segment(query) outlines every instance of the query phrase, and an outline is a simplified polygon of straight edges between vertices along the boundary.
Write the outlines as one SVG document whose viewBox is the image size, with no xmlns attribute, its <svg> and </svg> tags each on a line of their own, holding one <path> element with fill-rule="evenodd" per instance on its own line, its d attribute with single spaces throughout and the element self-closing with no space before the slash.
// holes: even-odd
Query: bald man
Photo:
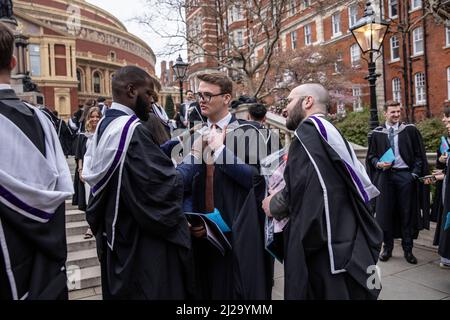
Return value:
<svg viewBox="0 0 450 320">
<path fill-rule="evenodd" d="M 358 160 L 351 146 L 325 117 L 330 100 L 328 92 L 324 87 L 318 84 L 307 84 L 295 88 L 289 95 L 287 128 L 295 131 L 295 138 L 290 147 L 287 164 L 284 175 L 286 186 L 282 191 L 271 195 L 263 201 L 263 208 L 267 215 L 278 220 L 289 216 L 289 222 L 284 231 L 285 245 L 284 249 L 285 299 L 377 299 L 381 288 L 379 276 L 375 268 L 382 243 L 382 233 L 369 209 L 368 202 L 380 193 L 371 183 L 362 164 Z"/>
<path fill-rule="evenodd" d="M 84 158 L 83 177 L 91 187 L 91 197 L 87 210 L 87 219 L 92 231 L 96 236 L 99 259 L 101 263 L 102 291 L 104 299 L 137 299 L 141 300 L 170 299 L 184 299 L 189 297 L 192 292 L 190 279 L 192 263 L 190 234 L 187 221 L 182 210 L 183 184 L 182 179 L 177 173 L 171 161 L 160 149 L 149 130 L 140 122 L 148 119 L 154 92 L 153 81 L 145 71 L 135 66 L 127 66 L 117 71 L 112 82 L 113 102 L 98 125 L 96 132 Z"/>
</svg>

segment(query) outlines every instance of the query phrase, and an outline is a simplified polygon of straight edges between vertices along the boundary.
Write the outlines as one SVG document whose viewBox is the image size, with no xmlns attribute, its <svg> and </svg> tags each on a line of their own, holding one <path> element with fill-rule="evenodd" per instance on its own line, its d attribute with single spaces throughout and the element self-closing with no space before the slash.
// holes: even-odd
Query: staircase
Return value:
<svg viewBox="0 0 450 320">
<path fill-rule="evenodd" d="M 71 199 L 67 199 L 65 204 L 66 210 L 66 231 L 68 254 L 66 266 L 70 280 L 70 270 L 76 270 L 80 276 L 79 282 L 69 283 L 69 300 L 94 300 L 101 299 L 101 288 L 100 265 L 97 256 L 95 237 L 88 239 L 84 239 L 84 235 L 88 227 L 85 217 L 85 213 L 79 210 L 78 207 L 72 205 Z M 69 157 L 68 161 L 72 174 L 72 179 L 75 168 L 73 157 Z"/>
</svg>

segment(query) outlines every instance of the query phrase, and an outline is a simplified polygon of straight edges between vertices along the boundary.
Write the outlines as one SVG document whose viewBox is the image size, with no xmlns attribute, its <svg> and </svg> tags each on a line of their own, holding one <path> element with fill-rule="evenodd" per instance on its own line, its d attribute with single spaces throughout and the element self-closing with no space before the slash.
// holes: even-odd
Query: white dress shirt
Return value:
<svg viewBox="0 0 450 320">
<path fill-rule="evenodd" d="M 135 115 L 135 112 L 130 108 L 126 106 L 116 102 L 113 102 L 110 109 L 112 109 L 119 110 L 124 112 L 128 115 Z"/>
<path fill-rule="evenodd" d="M 386 127 L 388 131 L 389 131 L 392 126 L 394 129 L 394 149 L 395 159 L 394 163 L 393 168 L 401 169 L 408 168 L 408 166 L 401 157 L 400 154 L 399 149 L 398 138 L 399 122 L 394 125 L 389 125 L 387 121 L 386 123 Z"/>
</svg>

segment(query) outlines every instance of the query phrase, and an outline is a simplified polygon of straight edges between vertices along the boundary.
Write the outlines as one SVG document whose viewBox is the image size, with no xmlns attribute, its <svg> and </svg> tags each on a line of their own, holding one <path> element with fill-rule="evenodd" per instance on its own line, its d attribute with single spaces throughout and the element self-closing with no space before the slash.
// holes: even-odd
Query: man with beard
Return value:
<svg viewBox="0 0 450 320">
<path fill-rule="evenodd" d="M 83 177 L 91 187 L 91 197 L 87 210 L 87 220 L 96 237 L 98 254 L 101 266 L 103 298 L 110 299 L 184 299 L 190 297 L 191 287 L 190 277 L 191 273 L 190 235 L 187 221 L 182 210 L 183 184 L 170 159 L 162 152 L 145 125 L 139 122 L 148 120 L 154 93 L 154 85 L 150 76 L 143 70 L 134 66 L 127 66 L 117 71 L 112 81 L 113 101 L 112 105 L 98 125 L 92 142 L 85 155 L 83 169 Z"/>
<path fill-rule="evenodd" d="M 328 91 L 319 84 L 306 84 L 295 88 L 289 96 L 287 128 L 295 131 L 295 138 L 291 144 L 284 176 L 286 184 L 285 188 L 279 192 L 266 198 L 263 202 L 263 208 L 267 215 L 279 219 L 289 216 L 289 224 L 284 228 L 285 246 L 284 251 L 285 299 L 376 299 L 379 294 L 381 287 L 376 269 L 377 258 L 381 247 L 382 233 L 369 210 L 368 201 L 379 194 L 378 190 L 372 185 L 363 166 L 358 160 L 351 146 L 334 126 L 325 119 L 329 98 Z"/>
<path fill-rule="evenodd" d="M 382 194 L 376 199 L 375 204 L 376 218 L 384 234 L 384 248 L 380 257 L 380 261 L 388 261 L 392 254 L 394 243 L 394 238 L 401 238 L 405 258 L 408 263 L 417 264 L 417 258 L 412 254 L 413 244 L 413 239 L 417 239 L 419 231 L 425 228 L 429 229 L 429 186 L 419 182 L 418 178 L 427 175 L 429 170 L 425 150 L 420 132 L 414 125 L 400 123 L 401 109 L 400 103 L 393 101 L 387 103 L 384 107 L 384 113 L 386 120 L 385 124 L 375 129 L 369 142 L 366 165 L 373 181 Z M 392 153 L 392 158 L 386 161 L 384 156 L 388 151 Z"/>
</svg>

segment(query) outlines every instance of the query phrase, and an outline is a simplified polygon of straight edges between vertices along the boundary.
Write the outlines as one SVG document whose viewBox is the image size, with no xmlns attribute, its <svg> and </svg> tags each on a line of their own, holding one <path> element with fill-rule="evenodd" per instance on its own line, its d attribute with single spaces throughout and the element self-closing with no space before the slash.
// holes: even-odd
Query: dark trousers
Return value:
<svg viewBox="0 0 450 320">
<path fill-rule="evenodd" d="M 400 226 L 402 242 L 402 247 L 405 252 L 412 251 L 413 245 L 412 229 L 413 209 L 412 203 L 413 199 L 412 198 L 414 194 L 415 182 L 412 174 L 408 171 L 396 171 L 392 170 L 389 174 L 388 190 L 387 191 L 389 195 L 391 205 L 391 224 L 392 226 L 389 231 L 384 230 L 384 245 L 386 250 L 392 250 L 394 246 L 394 224 L 399 222 Z"/>
</svg>

